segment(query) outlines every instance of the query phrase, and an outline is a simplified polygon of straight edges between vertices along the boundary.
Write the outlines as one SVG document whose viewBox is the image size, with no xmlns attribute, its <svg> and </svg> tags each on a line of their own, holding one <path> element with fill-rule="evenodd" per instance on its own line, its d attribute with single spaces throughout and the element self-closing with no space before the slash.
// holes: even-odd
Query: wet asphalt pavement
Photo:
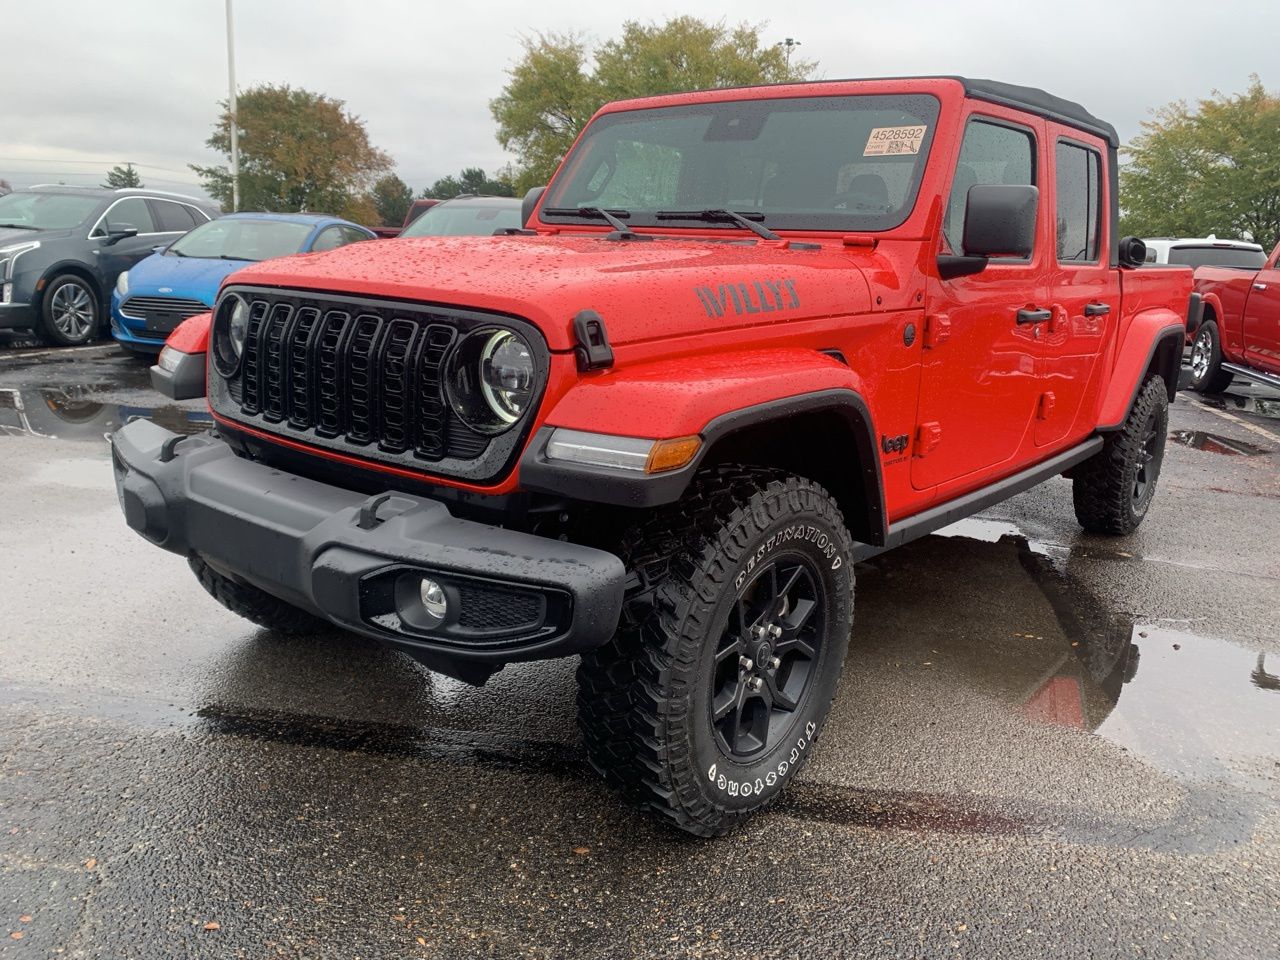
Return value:
<svg viewBox="0 0 1280 960">
<path fill-rule="evenodd" d="M 109 346 L 59 352 L 0 350 L 0 933 L 0 957 L 143 957 L 1275 957 L 1280 932 L 1280 397 L 1245 388 L 1212 405 L 1183 393 L 1174 407 L 1161 489 L 1144 527 L 1127 539 L 1085 537 L 1074 523 L 1068 483 L 1060 479 L 859 569 L 854 641 L 833 714 L 811 763 L 775 808 L 726 840 L 694 841 L 626 808 L 589 773 L 573 720 L 573 661 L 509 667 L 480 690 L 427 673 L 403 656 L 339 633 L 285 640 L 236 618 L 205 595 L 181 559 L 155 549 L 124 527 L 113 492 L 106 434 L 136 415 L 197 431 L 209 422 L 199 402 L 156 408 L 143 365 Z"/>
</svg>

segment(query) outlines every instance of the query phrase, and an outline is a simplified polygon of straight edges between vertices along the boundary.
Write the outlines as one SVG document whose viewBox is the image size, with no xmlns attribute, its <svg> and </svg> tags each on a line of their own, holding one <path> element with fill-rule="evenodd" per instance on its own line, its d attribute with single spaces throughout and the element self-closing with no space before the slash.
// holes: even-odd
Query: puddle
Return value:
<svg viewBox="0 0 1280 960">
<path fill-rule="evenodd" d="M 1223 780 L 1264 784 L 1277 778 L 1280 745 L 1280 657 L 1249 651 L 1227 643 L 1167 628 L 1136 625 L 1131 642 L 1133 675 L 1126 678 L 1112 710 L 1093 731 L 1164 771 L 1185 780 Z"/>
<path fill-rule="evenodd" d="M 1021 652 L 1044 671 L 1029 684 L 1004 688 L 1008 706 L 1027 720 L 1088 731 L 1119 745 L 1147 763 L 1183 780 L 1223 780 L 1256 786 L 1280 777 L 1280 656 L 1109 609 L 1023 537 L 1014 534 L 1006 542 L 1016 550 L 1019 562 L 1051 607 L 1056 623 L 1012 633 L 1025 642 Z"/>
<path fill-rule="evenodd" d="M 0 436 L 20 436 L 101 442 L 112 432 L 136 418 L 150 419 L 175 432 L 191 434 L 210 429 L 213 425 L 212 416 L 205 410 L 189 410 L 173 405 L 147 407 L 99 401 L 94 397 L 109 388 L 106 384 L 78 384 L 58 387 L 0 387 Z"/>
<path fill-rule="evenodd" d="M 1272 450 L 1253 444 L 1216 434 L 1195 430 L 1182 430 L 1169 433 L 1169 438 L 1172 442 L 1201 451 L 1233 456 L 1257 456 L 1270 454 Z"/>
</svg>

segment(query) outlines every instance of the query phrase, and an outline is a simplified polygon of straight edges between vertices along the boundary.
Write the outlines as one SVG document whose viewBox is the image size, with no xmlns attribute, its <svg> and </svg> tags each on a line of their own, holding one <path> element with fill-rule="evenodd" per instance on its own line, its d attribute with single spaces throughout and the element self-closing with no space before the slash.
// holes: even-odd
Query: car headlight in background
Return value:
<svg viewBox="0 0 1280 960">
<path fill-rule="evenodd" d="M 233 293 L 225 295 L 216 308 L 210 341 L 210 350 L 215 368 L 225 379 L 234 376 L 239 367 L 247 336 L 250 309 L 248 303 L 241 297 Z"/>
<path fill-rule="evenodd" d="M 487 328 L 472 333 L 465 337 L 451 354 L 446 375 L 447 392 L 452 408 L 467 425 L 482 433 L 495 434 L 504 431 L 519 421 L 531 409 L 536 393 L 537 369 L 531 349 L 521 337 L 510 330 Z"/>
<path fill-rule="evenodd" d="M 129 288 L 128 271 L 123 271 L 118 277 L 116 285 L 116 292 L 122 297 L 127 295 Z"/>
<path fill-rule="evenodd" d="M 7 281 L 11 279 L 14 273 L 16 260 L 23 254 L 32 250 L 37 249 L 41 246 L 40 241 L 31 241 L 0 247 L 0 281 Z"/>
</svg>

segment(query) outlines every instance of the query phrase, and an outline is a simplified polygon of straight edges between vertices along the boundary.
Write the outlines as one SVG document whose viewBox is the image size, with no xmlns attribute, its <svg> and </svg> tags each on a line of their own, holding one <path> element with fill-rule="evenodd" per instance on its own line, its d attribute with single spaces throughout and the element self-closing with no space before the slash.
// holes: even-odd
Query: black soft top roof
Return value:
<svg viewBox="0 0 1280 960">
<path fill-rule="evenodd" d="M 1041 89 L 989 80 L 955 76 L 943 78 L 956 80 L 963 85 L 968 96 L 994 103 L 1013 107 L 1090 132 L 1104 139 L 1114 148 L 1120 145 L 1115 127 L 1093 115 L 1077 103 L 1052 95 Z"/>
</svg>

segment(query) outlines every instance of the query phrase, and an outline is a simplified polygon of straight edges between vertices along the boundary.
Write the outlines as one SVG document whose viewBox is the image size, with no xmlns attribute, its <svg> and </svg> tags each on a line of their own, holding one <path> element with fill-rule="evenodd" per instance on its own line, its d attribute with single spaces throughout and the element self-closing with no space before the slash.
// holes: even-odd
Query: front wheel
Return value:
<svg viewBox="0 0 1280 960">
<path fill-rule="evenodd" d="M 189 559 L 189 565 L 203 588 L 215 599 L 230 611 L 258 625 L 285 635 L 298 635 L 323 631 L 329 628 L 327 623 L 307 612 L 273 596 L 248 583 L 227 575 L 215 569 L 200 555 L 193 554 Z"/>
<path fill-rule="evenodd" d="M 42 301 L 39 332 L 43 339 L 56 345 L 73 346 L 88 343 L 96 337 L 99 325 L 99 302 L 97 293 L 89 282 L 78 276 L 69 274 L 58 277 L 47 286 Z"/>
<path fill-rule="evenodd" d="M 1077 467 L 1073 477 L 1073 502 L 1078 522 L 1088 532 L 1121 535 L 1133 532 L 1144 519 L 1154 495 L 1162 464 L 1168 430 L 1169 406 L 1167 387 L 1162 377 L 1151 377 L 1146 381 L 1121 429 L 1108 436 L 1101 451 Z"/>
<path fill-rule="evenodd" d="M 622 553 L 642 587 L 629 598 L 623 625 L 612 642 L 584 657 L 579 673 L 579 717 L 592 764 L 607 778 L 690 833 L 704 836 L 719 835 L 772 802 L 808 758 L 831 705 L 849 641 L 853 600 L 852 543 L 836 504 L 826 491 L 807 480 L 773 471 L 731 468 L 700 476 L 685 499 L 643 524 L 628 537 Z"/>
</svg>

